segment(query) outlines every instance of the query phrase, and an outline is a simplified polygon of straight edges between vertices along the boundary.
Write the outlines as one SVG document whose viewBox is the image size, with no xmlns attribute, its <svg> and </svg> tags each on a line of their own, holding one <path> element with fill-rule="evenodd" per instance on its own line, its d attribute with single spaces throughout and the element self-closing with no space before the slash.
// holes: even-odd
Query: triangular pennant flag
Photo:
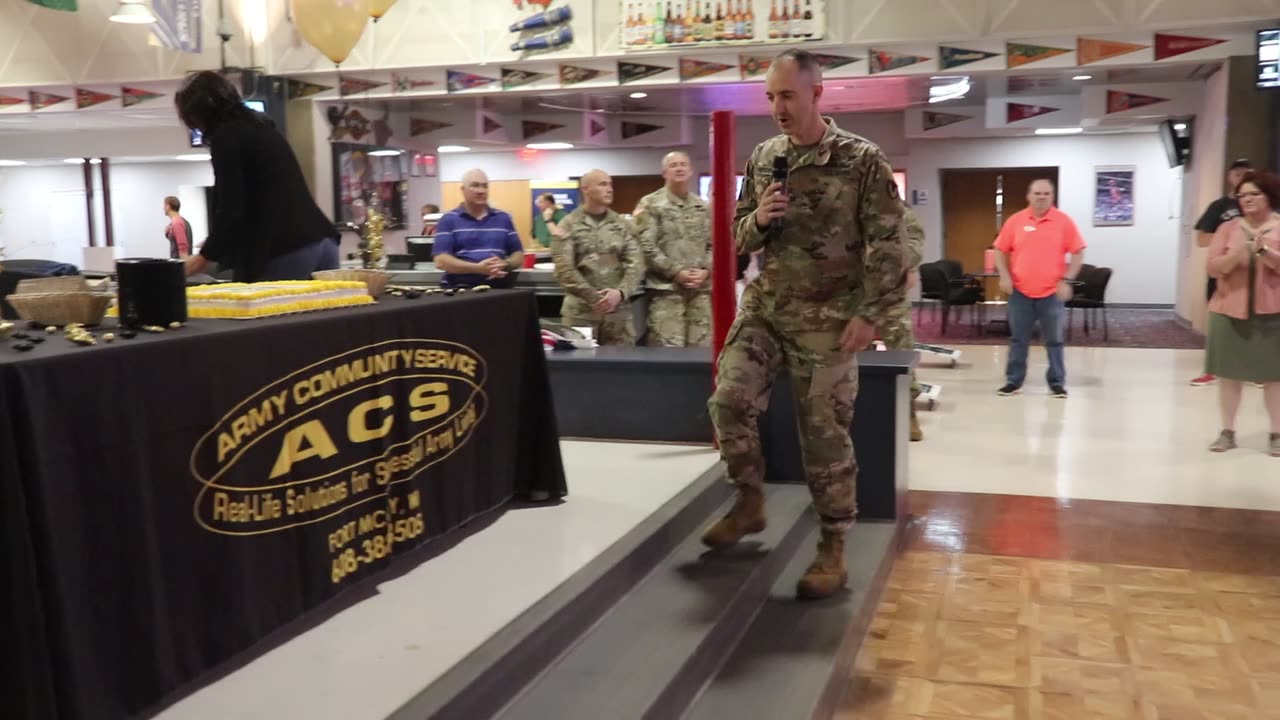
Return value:
<svg viewBox="0 0 1280 720">
<path fill-rule="evenodd" d="M 1124 112 L 1165 102 L 1170 102 L 1168 98 L 1158 97 L 1112 90 L 1107 90 L 1107 114 Z"/>
<path fill-rule="evenodd" d="M 932 58 L 928 57 L 896 53 L 888 51 L 879 51 L 872 49 L 870 53 L 870 74 L 876 74 L 899 69 L 926 62 Z"/>
<path fill-rule="evenodd" d="M 359 78 L 342 78 L 339 89 L 339 95 L 343 97 L 368 91 L 380 87 L 384 86 L 388 83 Z"/>
<path fill-rule="evenodd" d="M 923 130 L 928 131 L 934 130 L 971 119 L 975 116 L 929 111 L 923 112 Z"/>
<path fill-rule="evenodd" d="M 452 123 L 438 121 L 427 119 L 410 117 L 411 136 L 417 136 L 429 133 L 452 126 Z"/>
<path fill-rule="evenodd" d="M 0 95 L 0 107 L 22 104 L 28 102 L 28 99 L 5 95 Z"/>
<path fill-rule="evenodd" d="M 608 73 L 605 71 L 577 66 L 563 64 L 559 66 L 559 72 L 560 82 L 562 86 L 572 85 L 590 81 Z"/>
<path fill-rule="evenodd" d="M 741 72 L 741 76 L 744 80 L 764 75 L 768 70 L 772 62 L 772 56 L 759 56 L 739 55 L 739 64 Z"/>
<path fill-rule="evenodd" d="M 1060 108 L 1032 105 L 1017 103 L 1007 103 L 1007 122 L 1012 123 L 1024 120 L 1059 111 Z"/>
<path fill-rule="evenodd" d="M 672 70 L 674 68 L 663 66 L 658 66 L 629 62 L 618 61 L 617 66 L 617 70 L 621 84 L 625 84 L 636 81 L 655 76 Z"/>
<path fill-rule="evenodd" d="M 680 81 L 688 81 L 710 76 L 730 69 L 734 66 L 727 64 L 703 61 L 687 58 L 680 58 Z"/>
<path fill-rule="evenodd" d="M 128 108 L 143 102 L 159 98 L 163 96 L 161 93 L 156 93 L 141 89 L 124 86 L 121 89 L 121 98 L 123 107 Z"/>
<path fill-rule="evenodd" d="M 447 87 L 449 92 L 457 92 L 474 89 L 488 85 L 497 82 L 496 79 L 454 70 L 447 70 Z"/>
<path fill-rule="evenodd" d="M 1206 38 L 1168 34 L 1155 33 L 1155 59 L 1158 61 L 1193 52 L 1227 42 L 1226 40 L 1214 38 Z"/>
<path fill-rule="evenodd" d="M 607 130 L 607 126 L 603 120 L 594 116 L 588 117 L 587 126 L 587 138 L 590 139 L 595 137 L 603 133 Z"/>
<path fill-rule="evenodd" d="M 397 73 L 392 73 L 392 80 L 394 92 L 399 93 L 410 92 L 424 88 L 435 86 L 436 82 L 432 80 L 421 79 Z"/>
<path fill-rule="evenodd" d="M 1149 45 L 1091 39 L 1082 37 L 1077 40 L 1078 45 L 1077 50 L 1078 54 L 1077 61 L 1079 65 L 1087 65 L 1141 50 L 1149 48 Z"/>
<path fill-rule="evenodd" d="M 293 79 L 289 79 L 287 93 L 289 99 L 299 99 L 308 97 L 334 89 L 332 87 Z"/>
<path fill-rule="evenodd" d="M 551 73 L 541 72 L 536 72 L 511 68 L 502 68 L 502 84 L 504 89 L 512 89 L 533 83 L 550 77 Z"/>
<path fill-rule="evenodd" d="M 503 125 L 493 117 L 485 113 L 482 117 L 482 135 L 488 135 L 503 128 Z"/>
<path fill-rule="evenodd" d="M 663 126 L 629 121 L 623 121 L 621 124 L 621 133 L 622 139 L 627 140 L 648 133 L 663 129 Z"/>
<path fill-rule="evenodd" d="M 76 88 L 76 101 L 78 109 L 83 109 L 115 99 L 117 96 L 105 93 Z"/>
<path fill-rule="evenodd" d="M 942 46 L 939 48 L 940 54 L 940 61 L 942 69 L 949 69 L 985 60 L 999 56 L 999 53 L 967 49 L 955 47 Z"/>
<path fill-rule="evenodd" d="M 1006 44 L 1007 67 L 1011 69 L 1070 53 L 1070 49 L 1052 47 L 1021 43 L 1010 42 Z"/>
<path fill-rule="evenodd" d="M 34 4 L 50 9 L 55 10 L 74 12 L 77 11 L 77 0 L 28 0 Z"/>
<path fill-rule="evenodd" d="M 823 70 L 829 70 L 858 62 L 862 58 L 826 54 L 818 53 L 814 53 L 813 56 Z"/>
<path fill-rule="evenodd" d="M 69 100 L 68 97 L 37 91 L 29 91 L 29 101 L 33 110 L 38 110 Z"/>
<path fill-rule="evenodd" d="M 522 123 L 523 138 L 526 140 L 536 136 L 545 134 L 566 127 L 562 124 L 546 122 L 524 120 Z"/>
</svg>

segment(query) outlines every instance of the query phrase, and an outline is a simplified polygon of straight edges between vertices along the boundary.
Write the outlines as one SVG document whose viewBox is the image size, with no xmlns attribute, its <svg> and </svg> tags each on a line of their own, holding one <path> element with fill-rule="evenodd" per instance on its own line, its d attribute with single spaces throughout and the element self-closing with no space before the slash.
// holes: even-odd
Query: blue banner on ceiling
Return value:
<svg viewBox="0 0 1280 720">
<path fill-rule="evenodd" d="M 150 4 L 157 21 L 152 27 L 153 33 L 163 46 L 174 50 L 198 54 L 202 52 L 201 0 L 151 0 Z"/>
</svg>

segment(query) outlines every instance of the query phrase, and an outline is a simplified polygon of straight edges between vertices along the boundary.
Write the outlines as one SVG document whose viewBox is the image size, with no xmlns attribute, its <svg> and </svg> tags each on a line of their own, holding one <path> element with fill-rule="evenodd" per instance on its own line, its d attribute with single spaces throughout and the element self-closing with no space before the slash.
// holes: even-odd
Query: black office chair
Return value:
<svg viewBox="0 0 1280 720">
<path fill-rule="evenodd" d="M 951 307 L 971 307 L 971 321 L 976 331 L 978 320 L 977 307 L 984 299 L 983 287 L 978 279 L 958 271 L 959 263 L 943 260 L 922 264 L 919 269 L 921 281 L 922 297 L 937 298 L 941 306 L 942 321 L 941 331 L 945 336 L 949 322 Z"/>
<path fill-rule="evenodd" d="M 1096 316 L 1100 311 L 1103 323 L 1104 341 L 1109 340 L 1109 325 L 1107 315 L 1106 292 L 1113 270 L 1106 267 L 1084 266 L 1076 279 L 1081 283 L 1076 286 L 1072 300 L 1066 303 L 1068 310 L 1068 340 L 1071 336 L 1073 331 L 1072 319 L 1075 308 L 1083 309 L 1083 325 L 1086 336 L 1090 331 L 1090 311 Z M 1096 326 L 1096 320 L 1092 323 Z"/>
</svg>

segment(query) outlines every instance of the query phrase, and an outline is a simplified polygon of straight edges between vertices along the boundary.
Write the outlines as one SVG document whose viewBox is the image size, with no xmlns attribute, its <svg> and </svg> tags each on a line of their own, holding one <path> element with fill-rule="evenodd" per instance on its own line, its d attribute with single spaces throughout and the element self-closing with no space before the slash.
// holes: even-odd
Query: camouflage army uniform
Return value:
<svg viewBox="0 0 1280 720">
<path fill-rule="evenodd" d="M 711 269 L 710 214 L 705 201 L 690 192 L 683 200 L 664 187 L 640 199 L 634 217 L 636 234 L 645 255 L 647 271 L 645 284 L 648 301 L 648 344 L 658 346 L 710 346 L 710 276 L 699 289 L 687 289 L 674 281 L 680 271 L 693 268 Z"/>
<path fill-rule="evenodd" d="M 551 250 L 557 277 L 566 294 L 562 307 L 562 322 L 570 327 L 591 327 L 599 345 L 634 345 L 636 338 L 633 315 L 629 299 L 638 290 L 643 274 L 643 257 L 639 245 L 634 241 L 629 223 L 618 214 L 609 209 L 599 221 L 578 207 L 559 223 L 563 234 L 552 239 Z M 620 290 L 624 298 L 612 314 L 593 313 L 592 307 L 604 291 L 609 289 Z"/>
<path fill-rule="evenodd" d="M 757 426 L 758 415 L 766 408 L 775 374 L 785 366 L 790 374 L 805 472 L 824 530 L 845 531 L 852 525 L 856 511 L 856 464 L 849 432 L 858 384 L 856 357 L 838 349 L 841 335 L 851 317 L 861 316 L 874 326 L 905 299 L 906 250 L 902 230 L 903 207 L 887 159 L 873 143 L 838 128 L 829 118 L 827 132 L 815 147 L 797 148 L 782 134 L 757 146 L 747 165 L 734 225 L 738 253 L 750 253 L 763 249 L 760 274 L 745 289 L 740 310 L 719 360 L 717 387 L 708 405 L 731 480 L 737 485 L 763 487 L 765 469 Z M 791 198 L 781 232 L 772 239 L 757 226 L 754 215 L 760 196 L 770 183 L 774 157 L 785 154 L 789 161 L 788 192 Z"/>
<path fill-rule="evenodd" d="M 911 314 L 912 307 L 909 297 L 904 296 L 903 302 L 891 310 L 887 316 L 881 320 L 877 328 L 881 339 L 888 350 L 906 350 L 913 351 L 915 347 Z M 913 273 L 917 271 L 921 261 L 924 232 L 915 213 L 909 208 L 904 208 L 904 228 L 907 258 L 907 273 Z M 922 392 L 913 368 L 911 390 L 914 401 Z"/>
</svg>

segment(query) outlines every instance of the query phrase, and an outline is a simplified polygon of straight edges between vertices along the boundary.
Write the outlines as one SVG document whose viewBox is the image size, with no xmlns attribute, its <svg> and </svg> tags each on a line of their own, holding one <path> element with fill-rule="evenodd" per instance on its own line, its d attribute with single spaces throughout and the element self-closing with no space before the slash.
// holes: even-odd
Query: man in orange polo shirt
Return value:
<svg viewBox="0 0 1280 720">
<path fill-rule="evenodd" d="M 1000 396 L 1011 396 L 1020 391 L 1026 376 L 1028 348 L 1033 327 L 1039 322 L 1049 361 L 1047 380 L 1053 398 L 1066 398 L 1063 332 L 1064 303 L 1072 297 L 1072 282 L 1081 269 L 1085 244 L 1074 221 L 1054 206 L 1054 186 L 1050 180 L 1042 179 L 1031 183 L 1027 196 L 1029 207 L 1011 216 L 1004 225 L 995 244 L 995 258 L 1002 291 L 1009 296 L 1008 313 L 1011 337 L 1006 373 L 1006 383 L 999 391 Z"/>
</svg>

